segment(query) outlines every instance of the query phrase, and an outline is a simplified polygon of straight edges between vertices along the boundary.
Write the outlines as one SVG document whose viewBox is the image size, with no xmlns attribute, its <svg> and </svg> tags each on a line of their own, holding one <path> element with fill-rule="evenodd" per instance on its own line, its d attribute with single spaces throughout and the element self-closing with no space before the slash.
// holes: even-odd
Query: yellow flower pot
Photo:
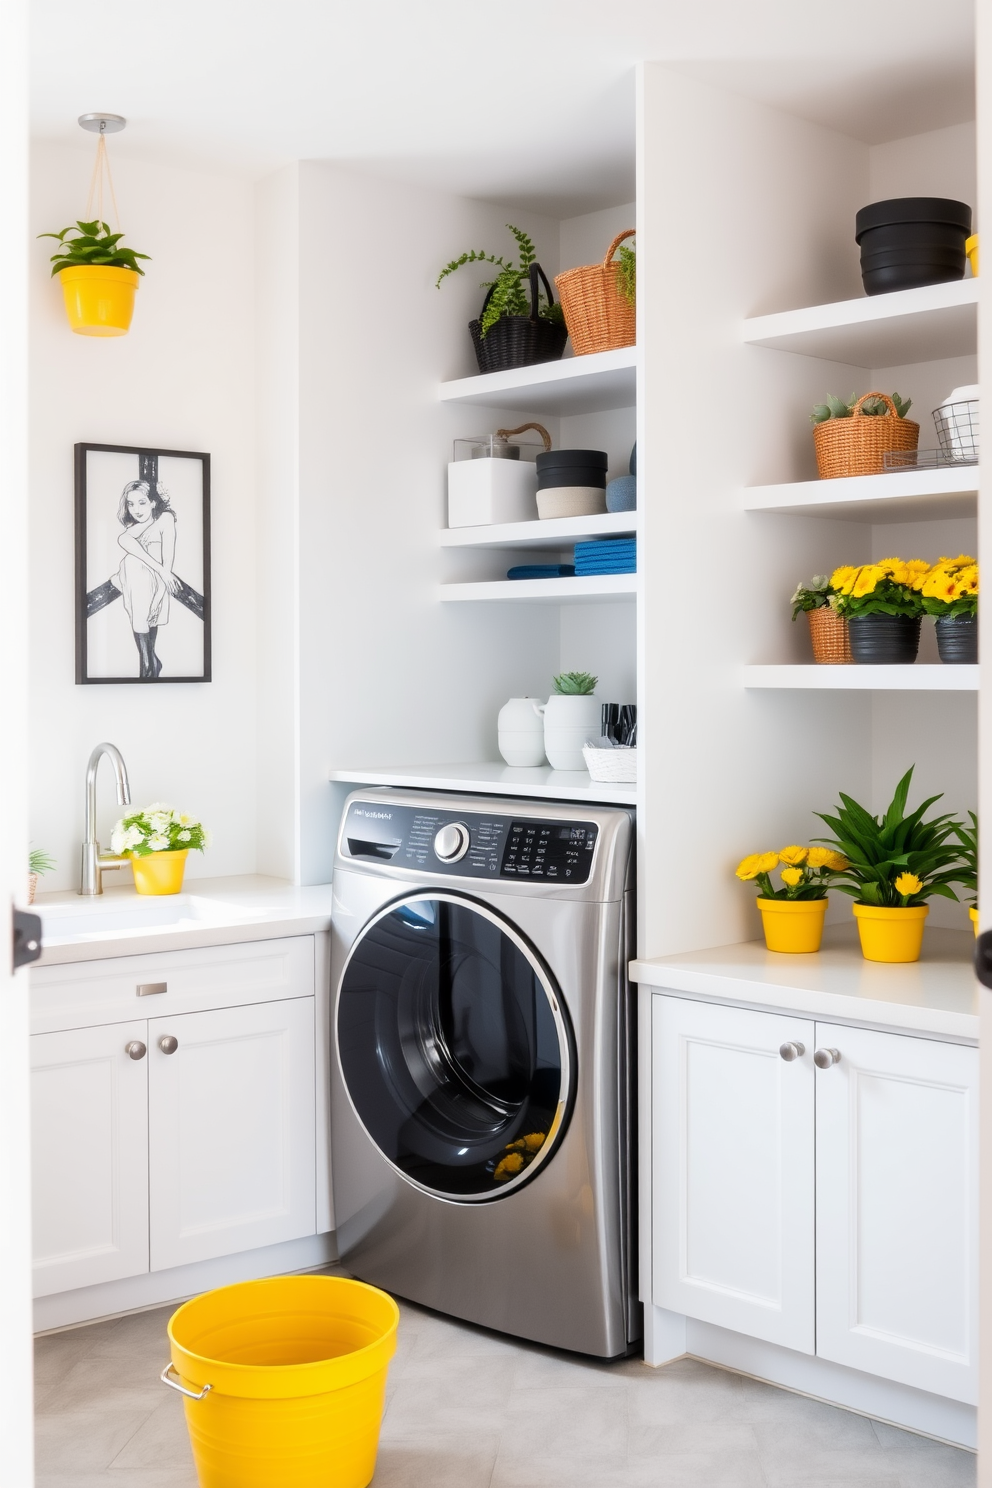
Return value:
<svg viewBox="0 0 992 1488">
<path fill-rule="evenodd" d="M 828 902 L 826 898 L 815 900 L 781 900 L 759 897 L 757 903 L 761 913 L 766 946 L 770 951 L 786 953 L 813 953 L 819 952 Z"/>
<path fill-rule="evenodd" d="M 965 251 L 969 260 L 972 270 L 973 277 L 979 277 L 979 236 L 976 234 L 967 238 L 965 245 Z"/>
<path fill-rule="evenodd" d="M 140 276 L 134 270 L 104 265 L 67 267 L 59 272 L 70 328 L 77 334 L 101 337 L 121 336 L 128 332 L 133 314 L 134 298 Z"/>
<path fill-rule="evenodd" d="M 155 852 L 145 856 L 132 856 L 131 860 L 136 891 L 140 894 L 153 895 L 178 894 L 182 889 L 187 849 Z"/>
<path fill-rule="evenodd" d="M 857 920 L 863 957 L 872 961 L 894 963 L 913 962 L 920 958 L 925 920 L 930 911 L 927 905 L 903 907 L 877 907 L 855 903 L 852 907 Z"/>
<path fill-rule="evenodd" d="M 975 937 L 979 935 L 979 921 L 978 910 L 977 906 L 969 906 L 968 913 L 969 917 L 973 925 Z"/>
</svg>

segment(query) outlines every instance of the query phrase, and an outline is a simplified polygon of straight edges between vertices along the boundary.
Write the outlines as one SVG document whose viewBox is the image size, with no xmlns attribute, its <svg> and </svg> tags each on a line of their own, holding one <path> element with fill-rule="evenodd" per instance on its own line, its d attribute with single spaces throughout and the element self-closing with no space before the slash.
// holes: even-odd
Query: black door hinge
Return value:
<svg viewBox="0 0 992 1488">
<path fill-rule="evenodd" d="M 40 916 L 14 908 L 13 915 L 13 971 L 38 959 L 42 951 L 42 922 Z"/>
</svg>

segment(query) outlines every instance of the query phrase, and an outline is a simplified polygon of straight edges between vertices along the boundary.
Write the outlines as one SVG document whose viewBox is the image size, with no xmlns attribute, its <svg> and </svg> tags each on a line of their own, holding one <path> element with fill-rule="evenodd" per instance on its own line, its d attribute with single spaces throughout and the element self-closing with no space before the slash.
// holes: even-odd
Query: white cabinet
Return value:
<svg viewBox="0 0 992 1488">
<path fill-rule="evenodd" d="M 150 1265 L 154 1271 L 315 1233 L 314 1000 L 296 1000 L 152 1019 L 149 1024 Z"/>
<path fill-rule="evenodd" d="M 977 1402 L 977 1164 L 978 1050 L 905 1036 L 820 1024 L 819 1042 L 837 1048 L 841 1060 L 816 1074 L 817 1264 L 817 1352 L 825 1358 L 959 1400 Z"/>
<path fill-rule="evenodd" d="M 147 1058 L 131 1059 L 125 1046 L 147 1038 L 144 1019 L 101 1027 L 37 1035 L 30 1040 L 32 1075 L 32 1192 L 35 1293 L 43 1295 L 133 1275 L 148 1268 L 147 1143 Z"/>
<path fill-rule="evenodd" d="M 659 995 L 652 998 L 652 1301 L 656 1306 L 957 1400 L 977 1399 L 977 1050 L 970 1047 Z M 822 1069 L 812 1061 L 815 1050 L 834 1050 L 840 1057 Z"/>
<path fill-rule="evenodd" d="M 657 1305 L 805 1352 L 814 1351 L 814 1220 L 812 1023 L 799 1018 L 656 996 L 653 1001 L 653 1300 Z M 807 1056 L 787 1062 L 779 1054 L 781 1044 L 801 1043 Z"/>
</svg>

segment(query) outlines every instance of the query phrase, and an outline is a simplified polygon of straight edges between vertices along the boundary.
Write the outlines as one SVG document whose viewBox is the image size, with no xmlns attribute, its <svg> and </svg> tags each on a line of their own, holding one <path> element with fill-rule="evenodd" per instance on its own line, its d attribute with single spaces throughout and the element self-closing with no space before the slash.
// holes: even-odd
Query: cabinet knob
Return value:
<svg viewBox="0 0 992 1488">
<path fill-rule="evenodd" d="M 815 1051 L 813 1057 L 815 1065 L 820 1069 L 827 1069 L 840 1062 L 841 1057 L 840 1052 L 835 1048 L 820 1048 Z"/>
<path fill-rule="evenodd" d="M 178 1048 L 178 1039 L 170 1035 L 166 1035 L 159 1038 L 158 1043 L 159 1048 L 164 1054 L 169 1055 L 173 1054 Z"/>
<path fill-rule="evenodd" d="M 146 1046 L 143 1042 L 136 1040 L 132 1040 L 125 1045 L 125 1052 L 131 1059 L 136 1061 L 142 1059 L 146 1053 Z"/>
<path fill-rule="evenodd" d="M 784 1042 L 780 1047 L 779 1052 L 782 1059 L 787 1062 L 792 1062 L 802 1057 L 805 1052 L 805 1047 L 803 1043 L 796 1041 Z"/>
</svg>

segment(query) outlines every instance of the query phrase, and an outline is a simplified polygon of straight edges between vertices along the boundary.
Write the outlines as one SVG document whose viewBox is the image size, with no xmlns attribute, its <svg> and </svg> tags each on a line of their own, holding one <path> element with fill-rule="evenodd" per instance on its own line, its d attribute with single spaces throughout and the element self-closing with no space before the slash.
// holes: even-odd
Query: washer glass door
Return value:
<svg viewBox="0 0 992 1488">
<path fill-rule="evenodd" d="M 495 1200 L 533 1177 L 561 1139 L 570 1109 L 575 1067 L 572 1034 L 561 997 L 542 961 L 514 927 L 487 907 L 455 894 L 410 895 L 388 906 L 363 929 L 352 948 L 341 981 L 336 1013 L 338 1050 L 345 1084 L 358 1116 L 377 1148 L 408 1181 L 434 1194 L 462 1201 Z"/>
</svg>

